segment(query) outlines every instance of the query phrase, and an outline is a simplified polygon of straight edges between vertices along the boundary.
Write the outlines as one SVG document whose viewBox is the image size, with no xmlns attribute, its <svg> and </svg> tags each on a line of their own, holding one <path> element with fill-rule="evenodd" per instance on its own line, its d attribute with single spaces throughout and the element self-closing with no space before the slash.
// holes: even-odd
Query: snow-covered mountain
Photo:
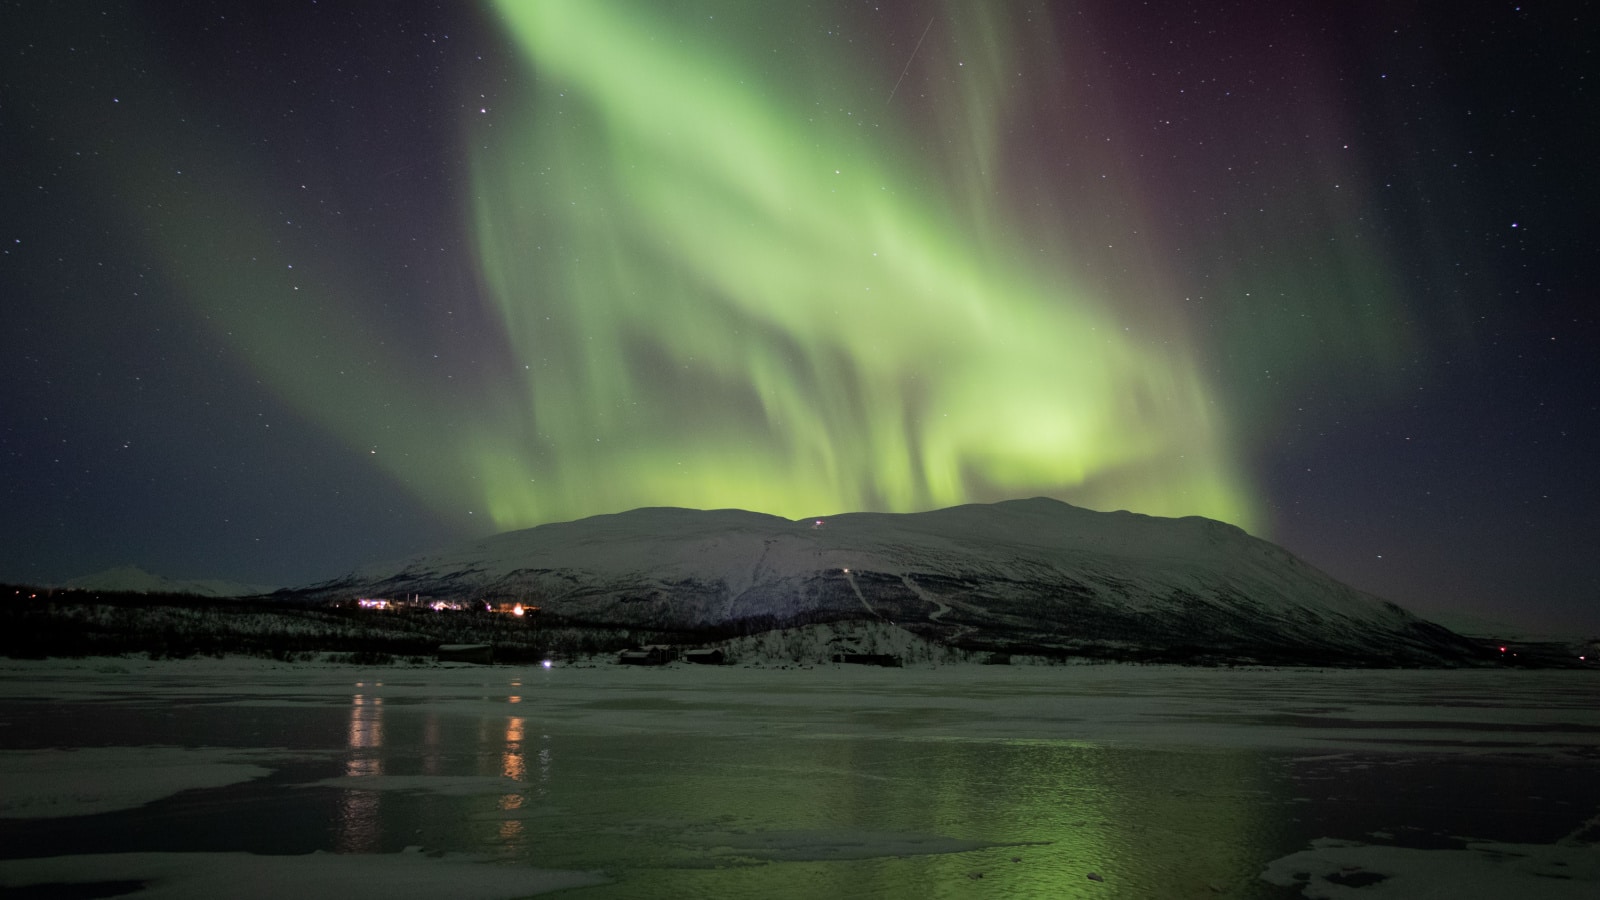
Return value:
<svg viewBox="0 0 1600 900">
<path fill-rule="evenodd" d="M 856 513 L 795 521 L 747 511 L 652 508 L 505 533 L 458 548 L 360 570 L 343 579 L 311 587 L 306 593 L 323 596 L 420 594 L 440 598 L 519 600 L 570 621 L 667 630 L 752 631 L 798 623 L 850 619 L 879 619 L 935 641 L 975 649 L 1173 659 L 1223 658 L 1313 662 L 1432 662 L 1472 657 L 1474 645 L 1390 603 L 1343 585 L 1279 548 L 1230 525 L 1197 517 L 1166 519 L 1125 512 L 1101 513 L 1039 498 L 910 514 Z"/>
<path fill-rule="evenodd" d="M 276 588 L 216 580 L 172 579 L 150 573 L 135 566 L 121 566 L 66 581 L 63 587 L 72 589 L 155 594 L 185 594 L 206 597 L 243 597 L 271 593 Z"/>
</svg>

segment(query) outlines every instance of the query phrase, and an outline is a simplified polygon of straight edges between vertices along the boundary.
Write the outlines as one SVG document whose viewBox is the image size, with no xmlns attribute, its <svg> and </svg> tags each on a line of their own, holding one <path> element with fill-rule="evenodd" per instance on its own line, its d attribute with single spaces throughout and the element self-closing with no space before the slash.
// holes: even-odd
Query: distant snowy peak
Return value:
<svg viewBox="0 0 1600 900">
<path fill-rule="evenodd" d="M 700 510 L 670 507 L 645 508 L 503 533 L 468 545 L 407 560 L 364 567 L 358 575 L 392 573 L 397 567 L 469 565 L 501 574 L 528 567 L 532 562 L 592 563 L 607 568 L 677 560 L 684 547 L 695 546 L 694 557 L 755 542 L 779 541 L 830 557 L 869 556 L 908 547 L 958 546 L 969 554 L 989 554 L 999 563 L 1021 554 L 1048 553 L 1068 549 L 1138 559 L 1175 559 L 1207 557 L 1224 545 L 1291 559 L 1285 550 L 1253 538 L 1235 526 L 1199 517 L 1168 519 L 1121 511 L 1108 513 L 1091 511 L 1045 497 L 988 504 L 973 504 L 920 513 L 850 513 L 793 519 L 741 510 Z"/>
<path fill-rule="evenodd" d="M 273 592 L 277 588 L 216 580 L 191 580 L 171 579 L 150 573 L 135 566 L 121 566 L 69 580 L 62 586 L 73 589 L 155 594 L 183 594 L 210 597 L 235 597 L 254 596 Z"/>
<path fill-rule="evenodd" d="M 1583 632 L 1574 630 L 1564 631 L 1554 631 L 1531 625 L 1481 617 L 1468 613 L 1436 610 L 1422 614 L 1424 617 L 1458 634 L 1476 638 L 1523 642 L 1546 642 L 1553 643 L 1582 641 L 1593 638 Z"/>
<path fill-rule="evenodd" d="M 907 514 L 850 513 L 793 520 L 746 511 L 651 508 L 506 533 L 453 549 L 361 570 L 344 579 L 309 588 L 306 593 L 337 596 L 353 593 L 518 600 L 574 621 L 669 630 L 749 630 L 786 624 L 859 618 L 888 622 L 931 640 L 978 649 L 1032 649 L 1067 653 L 1114 647 L 1155 658 L 1378 659 L 1438 660 L 1468 652 L 1462 639 L 1387 602 L 1339 583 L 1284 550 L 1230 525 L 1198 517 L 1168 519 L 1125 512 L 1095 512 L 1050 499 L 1036 498 Z"/>
</svg>

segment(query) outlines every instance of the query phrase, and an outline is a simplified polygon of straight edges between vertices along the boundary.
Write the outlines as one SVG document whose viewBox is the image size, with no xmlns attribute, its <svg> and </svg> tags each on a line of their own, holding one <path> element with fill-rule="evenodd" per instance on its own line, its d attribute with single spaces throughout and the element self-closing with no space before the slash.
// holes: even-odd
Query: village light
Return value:
<svg viewBox="0 0 1600 900">
<path fill-rule="evenodd" d="M 552 660 L 547 659 L 543 660 L 541 664 L 543 668 L 548 669 L 552 668 L 553 664 Z"/>
</svg>

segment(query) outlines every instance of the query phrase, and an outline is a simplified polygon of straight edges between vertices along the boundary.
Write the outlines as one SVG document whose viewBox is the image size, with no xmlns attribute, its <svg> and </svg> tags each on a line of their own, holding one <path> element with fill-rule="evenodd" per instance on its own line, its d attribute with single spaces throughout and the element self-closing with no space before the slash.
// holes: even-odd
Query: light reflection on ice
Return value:
<svg viewBox="0 0 1600 900">
<path fill-rule="evenodd" d="M 503 777 L 520 782 L 526 782 L 526 765 L 522 747 L 524 732 L 524 719 L 513 715 L 507 721 L 501 760 L 501 773 Z M 525 823 L 514 817 L 507 817 L 499 826 L 499 837 L 507 847 L 514 848 L 521 846 Z M 499 799 L 498 808 L 502 811 L 509 812 L 521 809 L 526 801 L 524 795 L 520 791 L 503 794 Z M 520 701 L 520 697 L 511 697 L 512 702 Z"/>
<path fill-rule="evenodd" d="M 526 768 L 522 747 L 524 731 L 524 718 L 512 716 L 508 719 L 502 756 L 502 775 L 520 781 L 526 781 Z"/>
<path fill-rule="evenodd" d="M 352 696 L 348 746 L 353 751 L 381 747 L 383 742 L 382 697 L 357 693 Z"/>
<path fill-rule="evenodd" d="M 383 740 L 384 709 L 382 696 L 357 693 L 352 696 L 347 743 L 349 752 L 344 773 L 347 778 L 370 778 L 384 775 Z M 377 852 L 381 835 L 379 819 L 381 796 L 376 790 L 346 789 L 341 792 L 335 847 L 341 853 Z M 367 686 L 358 682 L 358 690 Z"/>
<path fill-rule="evenodd" d="M 436 711 L 429 710 L 425 715 L 423 731 L 423 773 L 431 775 L 436 775 L 440 773 L 442 762 L 441 737 L 441 715 Z"/>
</svg>

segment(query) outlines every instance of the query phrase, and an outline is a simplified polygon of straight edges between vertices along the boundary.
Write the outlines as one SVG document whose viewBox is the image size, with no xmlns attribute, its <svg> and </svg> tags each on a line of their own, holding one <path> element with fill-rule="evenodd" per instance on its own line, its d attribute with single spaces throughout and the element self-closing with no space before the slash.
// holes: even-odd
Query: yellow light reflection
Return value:
<svg viewBox="0 0 1600 900">
<path fill-rule="evenodd" d="M 522 744 L 524 733 L 524 720 L 520 717 L 509 718 L 505 739 L 505 749 L 502 755 L 502 775 L 520 781 L 526 780 L 526 767 Z"/>
<path fill-rule="evenodd" d="M 356 692 L 352 697 L 347 733 L 347 756 L 344 775 L 351 777 L 382 775 L 384 771 L 383 758 L 377 751 L 382 749 L 384 736 L 383 697 Z M 335 844 L 337 851 L 345 853 L 377 852 L 381 830 L 379 819 L 380 795 L 379 791 L 357 789 L 342 791 L 340 797 Z M 357 683 L 357 689 L 366 688 L 366 683 Z"/>
<path fill-rule="evenodd" d="M 501 776 L 521 782 L 526 780 L 526 762 L 523 747 L 525 732 L 525 719 L 514 716 L 508 719 L 504 739 L 504 747 L 501 757 Z M 520 845 L 525 829 L 524 822 L 513 815 L 509 815 L 500 822 L 498 832 L 501 840 Z M 500 811 L 508 814 L 523 808 L 527 798 L 519 792 L 508 792 L 499 797 L 497 805 Z M 511 702 L 517 702 L 521 698 L 513 697 Z"/>
</svg>

